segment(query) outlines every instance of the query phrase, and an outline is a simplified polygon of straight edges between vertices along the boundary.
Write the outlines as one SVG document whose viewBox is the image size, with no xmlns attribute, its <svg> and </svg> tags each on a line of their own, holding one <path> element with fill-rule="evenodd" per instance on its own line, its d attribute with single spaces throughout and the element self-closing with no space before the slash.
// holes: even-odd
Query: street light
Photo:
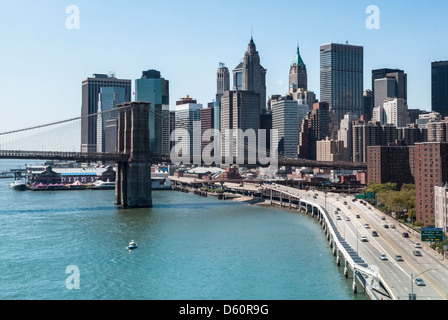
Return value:
<svg viewBox="0 0 448 320">
<path fill-rule="evenodd" d="M 439 270 L 437 269 L 429 268 L 431 269 L 428 269 L 418 274 L 414 277 L 412 273 L 411 274 L 411 294 L 409 298 L 409 300 L 414 300 L 413 297 L 414 299 L 413 287 L 414 279 L 420 275 L 428 271 L 434 270 L 433 271 Z"/>
</svg>

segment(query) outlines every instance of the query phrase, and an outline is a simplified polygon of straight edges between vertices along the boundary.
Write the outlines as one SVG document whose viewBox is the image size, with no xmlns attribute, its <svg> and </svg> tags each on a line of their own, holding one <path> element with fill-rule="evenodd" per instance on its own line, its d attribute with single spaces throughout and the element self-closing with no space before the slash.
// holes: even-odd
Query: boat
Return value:
<svg viewBox="0 0 448 320">
<path fill-rule="evenodd" d="M 14 182 L 9 185 L 10 188 L 14 190 L 19 190 L 21 191 L 26 190 L 26 183 L 22 180 L 21 173 L 20 171 L 15 171 L 14 176 Z"/>
<path fill-rule="evenodd" d="M 133 239 L 129 244 L 128 247 L 129 250 L 132 250 L 137 248 L 137 245 Z"/>
<path fill-rule="evenodd" d="M 99 180 L 94 183 L 93 184 L 93 188 L 96 189 L 114 189 L 115 187 L 115 182 L 111 182 L 108 180 L 105 182 L 101 180 Z"/>
</svg>

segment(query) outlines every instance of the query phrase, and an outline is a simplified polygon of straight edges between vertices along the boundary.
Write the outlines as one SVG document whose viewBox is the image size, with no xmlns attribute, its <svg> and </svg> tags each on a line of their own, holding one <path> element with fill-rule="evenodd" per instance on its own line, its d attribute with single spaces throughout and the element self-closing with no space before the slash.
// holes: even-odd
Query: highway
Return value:
<svg viewBox="0 0 448 320">
<path fill-rule="evenodd" d="M 419 239 L 419 234 L 414 232 L 414 234 L 403 225 L 391 217 L 387 216 L 368 204 L 364 205 L 359 201 L 353 202 L 354 196 L 311 191 L 307 192 L 293 188 L 277 185 L 276 188 L 298 195 L 302 198 L 316 203 L 327 209 L 340 232 L 346 240 L 373 269 L 379 273 L 392 291 L 393 298 L 399 300 L 410 300 L 409 294 L 415 294 L 417 300 L 448 300 L 448 260 L 437 254 Z M 420 286 L 415 283 L 415 278 L 421 278 L 426 285 Z M 412 253 L 415 249 L 421 251 L 421 256 L 416 256 Z M 420 242 L 421 248 L 414 247 L 414 242 Z M 398 262 L 395 255 L 400 255 L 403 260 Z M 408 232 L 409 238 L 403 237 L 403 232 Z M 376 230 L 377 236 L 371 234 Z M 383 260 L 380 255 L 386 255 Z M 362 241 L 363 235 L 366 239 Z"/>
</svg>

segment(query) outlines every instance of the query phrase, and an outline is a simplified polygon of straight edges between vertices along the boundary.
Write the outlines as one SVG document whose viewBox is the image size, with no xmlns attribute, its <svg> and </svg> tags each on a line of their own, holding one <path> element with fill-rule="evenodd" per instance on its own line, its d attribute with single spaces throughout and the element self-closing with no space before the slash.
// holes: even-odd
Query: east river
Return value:
<svg viewBox="0 0 448 320">
<path fill-rule="evenodd" d="M 148 209 L 122 209 L 114 206 L 114 190 L 45 191 L 15 191 L 8 188 L 13 179 L 0 179 L 0 300 L 99 300 L 292 300 L 368 300 L 364 294 L 352 294 L 352 279 L 346 279 L 337 265 L 321 228 L 317 221 L 306 215 L 283 209 L 245 204 L 230 200 L 223 201 L 212 197 L 204 197 L 172 191 L 153 191 L 154 208 Z M 126 247 L 131 240 L 135 240 L 139 247 L 131 252 Z M 2 161 L 0 170 L 15 168 L 11 162 Z"/>
</svg>

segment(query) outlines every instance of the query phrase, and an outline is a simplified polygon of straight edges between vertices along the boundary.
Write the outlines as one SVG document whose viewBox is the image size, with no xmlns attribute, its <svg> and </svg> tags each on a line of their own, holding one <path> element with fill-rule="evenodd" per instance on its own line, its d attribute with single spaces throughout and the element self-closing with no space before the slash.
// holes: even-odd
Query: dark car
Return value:
<svg viewBox="0 0 448 320">
<path fill-rule="evenodd" d="M 372 236 L 377 237 L 378 235 L 379 234 L 375 231 L 372 231 Z"/>
<path fill-rule="evenodd" d="M 403 237 L 408 238 L 409 238 L 409 234 L 407 232 L 403 232 L 402 235 Z"/>
<path fill-rule="evenodd" d="M 418 256 L 422 256 L 421 252 L 417 250 L 415 250 L 414 252 L 413 250 L 413 255 Z"/>
</svg>

